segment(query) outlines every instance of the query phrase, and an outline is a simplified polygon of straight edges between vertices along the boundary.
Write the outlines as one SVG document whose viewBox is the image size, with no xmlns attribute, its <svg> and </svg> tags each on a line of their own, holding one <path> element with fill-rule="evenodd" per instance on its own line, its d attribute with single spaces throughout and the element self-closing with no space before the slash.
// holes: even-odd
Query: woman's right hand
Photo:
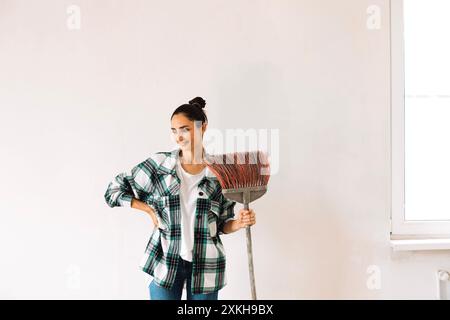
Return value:
<svg viewBox="0 0 450 320">
<path fill-rule="evenodd" d="M 152 220 L 155 227 L 159 227 L 159 224 L 157 219 L 156 214 L 153 209 L 149 206 L 148 205 L 148 209 L 147 212 L 150 216 Z"/>
<path fill-rule="evenodd" d="M 158 220 L 156 216 L 156 214 L 153 208 L 146 203 L 142 201 L 135 198 L 132 198 L 131 203 L 131 207 L 145 212 L 150 215 L 155 227 L 158 227 Z"/>
</svg>

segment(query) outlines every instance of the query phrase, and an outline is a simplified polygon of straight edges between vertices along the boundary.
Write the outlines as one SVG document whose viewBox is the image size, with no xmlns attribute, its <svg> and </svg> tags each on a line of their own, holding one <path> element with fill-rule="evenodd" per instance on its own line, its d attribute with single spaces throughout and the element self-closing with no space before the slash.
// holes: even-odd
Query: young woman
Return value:
<svg viewBox="0 0 450 320">
<path fill-rule="evenodd" d="M 171 129 L 179 148 L 168 152 L 156 152 L 128 172 L 120 173 L 109 183 L 104 197 L 110 207 L 122 206 L 135 208 L 146 212 L 152 219 L 155 227 L 146 247 L 145 253 L 140 265 L 141 269 L 153 277 L 149 287 L 150 299 L 180 300 L 186 283 L 187 300 L 217 300 L 219 290 L 227 284 L 225 271 L 226 261 L 225 251 L 219 235 L 231 233 L 256 223 L 254 211 L 241 209 L 236 220 L 234 213 L 235 202 L 224 197 L 218 180 L 205 164 L 205 150 L 203 146 L 203 136 L 206 130 L 208 121 L 204 111 L 205 99 L 197 97 L 178 107 L 171 116 Z"/>
</svg>

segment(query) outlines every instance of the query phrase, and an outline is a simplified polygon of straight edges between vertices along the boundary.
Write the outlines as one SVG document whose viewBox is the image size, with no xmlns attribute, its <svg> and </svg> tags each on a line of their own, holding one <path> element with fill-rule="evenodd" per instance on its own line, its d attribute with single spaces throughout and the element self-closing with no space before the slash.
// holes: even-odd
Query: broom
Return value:
<svg viewBox="0 0 450 320">
<path fill-rule="evenodd" d="M 267 186 L 270 176 L 270 169 L 267 154 L 261 151 L 252 151 L 248 152 L 240 152 L 228 154 L 216 155 L 208 155 L 205 158 L 205 163 L 216 176 L 222 188 L 222 193 L 227 199 L 238 202 L 243 204 L 245 210 L 249 210 L 249 203 L 254 201 L 264 195 L 267 190 Z M 246 226 L 246 233 L 248 262 L 252 299 L 256 301 L 256 292 L 253 262 L 251 231 L 250 226 Z"/>
</svg>

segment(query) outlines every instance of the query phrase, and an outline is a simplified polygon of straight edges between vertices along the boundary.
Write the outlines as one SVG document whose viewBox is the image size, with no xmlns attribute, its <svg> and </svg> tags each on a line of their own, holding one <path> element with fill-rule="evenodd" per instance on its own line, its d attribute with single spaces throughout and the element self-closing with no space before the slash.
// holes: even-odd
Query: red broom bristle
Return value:
<svg viewBox="0 0 450 320">
<path fill-rule="evenodd" d="M 270 177 L 270 166 L 267 154 L 261 151 L 249 151 L 245 152 L 240 152 L 217 155 L 208 155 L 205 157 L 205 161 L 210 170 L 215 174 L 223 190 L 224 189 L 229 189 L 250 187 L 263 186 L 267 185 Z"/>
</svg>

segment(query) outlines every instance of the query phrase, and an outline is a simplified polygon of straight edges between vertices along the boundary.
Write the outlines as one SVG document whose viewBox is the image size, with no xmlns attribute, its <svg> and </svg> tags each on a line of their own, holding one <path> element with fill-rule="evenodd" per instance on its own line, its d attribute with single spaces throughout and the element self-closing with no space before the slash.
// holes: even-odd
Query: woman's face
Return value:
<svg viewBox="0 0 450 320">
<path fill-rule="evenodd" d="M 179 145 L 182 150 L 188 150 L 193 151 L 194 147 L 196 146 L 201 148 L 203 135 L 206 129 L 207 124 L 204 124 L 195 130 L 194 131 L 195 125 L 194 121 L 189 120 L 185 115 L 180 113 L 173 116 L 171 122 L 171 129 L 175 142 Z"/>
</svg>

